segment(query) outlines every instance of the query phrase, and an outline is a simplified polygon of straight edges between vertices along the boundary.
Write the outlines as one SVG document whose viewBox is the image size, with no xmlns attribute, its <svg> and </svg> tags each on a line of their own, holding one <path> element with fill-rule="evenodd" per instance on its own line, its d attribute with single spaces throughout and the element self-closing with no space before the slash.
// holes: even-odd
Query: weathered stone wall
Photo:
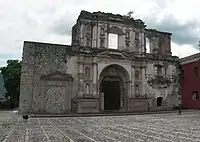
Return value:
<svg viewBox="0 0 200 142">
<path fill-rule="evenodd" d="M 70 111 L 79 112 L 96 112 L 103 111 L 103 94 L 100 90 L 100 84 L 102 79 L 101 74 L 107 67 L 112 66 L 105 74 L 109 76 L 115 75 L 123 79 L 123 92 L 124 97 L 120 97 L 120 106 L 123 106 L 124 111 L 142 111 L 171 108 L 180 104 L 181 100 L 179 91 L 180 85 L 178 80 L 179 76 L 179 71 L 177 65 L 178 58 L 171 56 L 171 33 L 162 32 L 150 29 L 145 29 L 146 26 L 142 20 L 129 17 L 99 12 L 93 13 L 82 11 L 79 16 L 77 22 L 72 29 L 72 46 L 29 42 L 24 42 L 21 81 L 20 104 L 20 113 L 45 113 L 66 113 Z M 109 33 L 118 34 L 119 39 L 118 50 L 108 49 Z M 146 54 L 146 38 L 150 39 L 150 54 Z M 157 98 L 162 98 L 162 102 L 161 106 L 157 106 Z M 155 67 L 159 67 L 161 72 L 158 76 L 155 71 Z M 121 71 L 116 71 L 116 69 L 121 69 Z"/>
<path fill-rule="evenodd" d="M 22 69 L 21 81 L 20 104 L 20 112 L 25 113 L 33 112 L 37 113 L 42 112 L 56 113 L 61 113 L 66 112 L 71 110 L 71 100 L 76 96 L 77 90 L 76 91 L 77 86 L 75 82 L 77 82 L 77 57 L 73 56 L 69 54 L 71 47 L 69 46 L 50 44 L 30 42 L 24 42 L 23 54 Z M 71 78 L 73 78 L 73 81 L 66 77 L 66 75 L 71 75 Z M 42 76 L 48 76 L 44 79 L 41 79 Z"/>
<path fill-rule="evenodd" d="M 148 81 L 158 78 L 156 77 L 155 64 L 157 62 L 153 61 L 149 61 L 147 65 L 146 73 L 145 90 L 145 94 L 150 98 L 149 102 L 150 106 L 150 110 L 161 109 L 169 109 L 179 105 L 180 103 L 181 105 L 181 98 L 179 90 L 180 84 L 178 81 L 179 77 L 179 70 L 176 64 L 178 63 L 176 62 L 167 62 L 168 63 L 168 65 L 166 67 L 166 75 L 164 67 L 162 68 L 162 72 L 161 76 L 163 76 L 163 83 L 162 83 L 155 85 L 150 84 Z M 161 107 L 157 107 L 157 100 L 155 100 L 159 97 L 162 97 L 163 101 L 161 102 L 163 102 Z M 162 64 L 167 63 L 164 61 L 159 62 Z M 159 81 L 159 80 L 160 79 L 156 80 Z"/>
<path fill-rule="evenodd" d="M 80 35 L 78 40 L 80 44 L 78 45 L 83 46 L 89 46 L 93 48 L 108 48 L 109 38 L 109 33 L 117 34 L 119 36 L 118 49 L 121 50 L 128 49 L 132 51 L 139 52 L 144 52 L 144 37 L 145 31 L 144 29 L 134 28 L 133 27 L 122 24 L 114 23 L 110 22 L 109 24 L 106 22 L 100 21 L 95 23 L 95 25 L 91 26 L 90 21 L 86 20 L 84 20 L 80 21 L 81 24 L 79 33 Z M 92 39 L 92 44 L 91 41 L 91 37 Z"/>
<path fill-rule="evenodd" d="M 149 46 L 150 50 L 149 48 L 151 54 L 167 55 L 171 55 L 171 35 L 172 35 L 171 33 L 163 32 L 158 31 L 154 29 L 145 29 L 145 38 L 149 40 Z"/>
</svg>

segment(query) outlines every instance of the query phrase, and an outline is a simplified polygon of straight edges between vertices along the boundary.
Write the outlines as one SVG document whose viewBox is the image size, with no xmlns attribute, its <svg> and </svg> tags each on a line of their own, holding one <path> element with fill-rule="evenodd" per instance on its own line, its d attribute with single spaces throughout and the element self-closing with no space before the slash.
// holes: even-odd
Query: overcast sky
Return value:
<svg viewBox="0 0 200 142">
<path fill-rule="evenodd" d="M 130 11 L 134 11 L 133 17 L 141 19 L 146 22 L 148 28 L 154 28 L 165 31 L 172 32 L 172 54 L 180 57 L 184 57 L 198 52 L 198 41 L 200 38 L 199 26 L 200 22 L 199 18 L 200 16 L 199 0 L 0 0 L 0 66 L 5 65 L 7 59 L 21 59 L 23 43 L 24 40 L 66 44 L 71 44 L 71 28 L 73 24 L 75 24 L 77 18 L 81 10 L 86 10 L 91 12 L 98 11 L 110 12 L 125 15 Z"/>
</svg>

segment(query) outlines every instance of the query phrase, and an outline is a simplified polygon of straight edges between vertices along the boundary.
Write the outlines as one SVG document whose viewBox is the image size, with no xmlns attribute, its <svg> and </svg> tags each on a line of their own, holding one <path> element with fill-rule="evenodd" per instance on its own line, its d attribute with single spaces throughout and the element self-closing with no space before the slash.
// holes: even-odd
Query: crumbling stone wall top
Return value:
<svg viewBox="0 0 200 142">
<path fill-rule="evenodd" d="M 162 34 L 170 36 L 172 35 L 172 33 L 161 31 L 159 31 L 155 29 L 145 29 L 145 31 L 149 33 L 157 35 L 155 34 Z"/>
<path fill-rule="evenodd" d="M 83 19 L 90 20 L 94 20 L 94 21 L 98 20 L 103 21 L 114 22 L 128 25 L 132 25 L 136 27 L 138 27 L 145 28 L 146 26 L 144 22 L 140 19 L 136 19 L 128 17 L 129 16 L 125 16 L 118 14 L 106 13 L 98 11 L 99 12 L 93 12 L 93 13 L 83 10 L 82 10 L 78 18 L 78 20 Z"/>
</svg>

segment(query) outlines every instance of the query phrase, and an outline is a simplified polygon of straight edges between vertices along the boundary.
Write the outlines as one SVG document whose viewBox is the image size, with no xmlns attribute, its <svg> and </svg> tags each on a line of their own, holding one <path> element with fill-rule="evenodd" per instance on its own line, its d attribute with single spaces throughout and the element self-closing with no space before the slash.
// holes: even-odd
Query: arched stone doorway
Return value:
<svg viewBox="0 0 200 142">
<path fill-rule="evenodd" d="M 101 104 L 101 111 L 117 110 L 120 111 L 127 111 L 128 106 L 128 102 L 129 84 L 130 83 L 129 78 L 128 72 L 121 66 L 120 65 L 112 64 L 114 65 L 110 65 L 104 68 L 101 73 L 100 76 L 99 80 L 100 84 Z"/>
</svg>

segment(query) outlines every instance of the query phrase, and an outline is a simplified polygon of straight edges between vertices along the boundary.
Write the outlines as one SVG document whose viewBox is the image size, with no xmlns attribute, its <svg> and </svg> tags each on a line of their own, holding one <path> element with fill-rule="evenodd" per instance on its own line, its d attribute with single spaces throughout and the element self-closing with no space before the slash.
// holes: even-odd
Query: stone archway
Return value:
<svg viewBox="0 0 200 142">
<path fill-rule="evenodd" d="M 129 86 L 130 80 L 129 82 L 129 77 L 128 73 L 122 66 L 114 64 L 113 64 L 104 68 L 101 73 L 99 79 L 100 90 L 101 100 L 101 111 L 103 111 L 110 110 L 110 111 L 114 110 L 123 111 L 127 111 L 128 107 L 128 102 Z"/>
</svg>

